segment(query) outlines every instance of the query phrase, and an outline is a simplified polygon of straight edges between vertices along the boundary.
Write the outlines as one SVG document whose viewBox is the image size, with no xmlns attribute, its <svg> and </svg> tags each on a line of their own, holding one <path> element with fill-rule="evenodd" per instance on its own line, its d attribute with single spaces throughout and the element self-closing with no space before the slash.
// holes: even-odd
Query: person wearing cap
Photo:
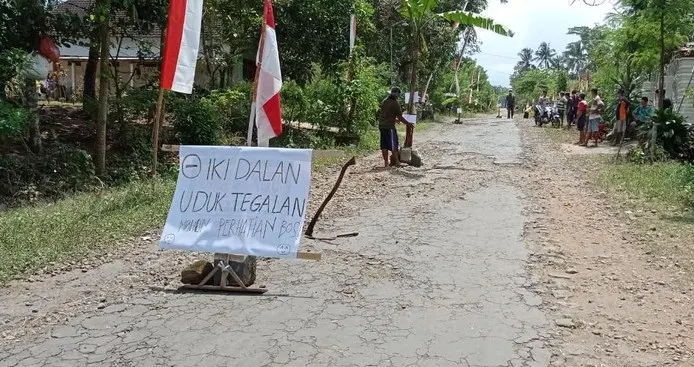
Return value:
<svg viewBox="0 0 694 367">
<path fill-rule="evenodd" d="M 384 162 L 384 167 L 389 167 L 389 156 L 392 151 L 392 161 L 390 164 L 396 166 L 400 166 L 399 153 L 399 145 L 396 127 L 396 123 L 411 124 L 403 117 L 401 108 L 398 99 L 401 93 L 398 87 L 392 88 L 388 97 L 380 104 L 379 119 L 380 145 Z"/>
</svg>

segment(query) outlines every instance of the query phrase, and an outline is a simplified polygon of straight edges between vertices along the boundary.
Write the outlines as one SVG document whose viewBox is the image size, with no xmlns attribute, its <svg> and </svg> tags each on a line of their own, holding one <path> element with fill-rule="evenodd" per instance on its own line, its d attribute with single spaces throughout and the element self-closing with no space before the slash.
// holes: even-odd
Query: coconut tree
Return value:
<svg viewBox="0 0 694 367">
<path fill-rule="evenodd" d="M 580 41 L 576 41 L 568 44 L 563 54 L 567 67 L 572 74 L 579 75 L 584 70 L 587 64 L 588 60 L 588 55 L 585 48 L 583 43 Z"/>
<path fill-rule="evenodd" d="M 550 45 L 546 42 L 542 42 L 539 47 L 535 52 L 535 56 L 533 60 L 537 62 L 539 67 L 546 69 L 550 68 L 552 64 L 552 60 L 556 55 L 556 51 L 550 47 Z"/>
<path fill-rule="evenodd" d="M 506 36 L 512 36 L 511 32 L 508 28 L 496 23 L 491 19 L 487 18 L 475 13 L 460 10 L 441 13 L 435 13 L 434 10 L 439 3 L 439 0 L 403 0 L 400 9 L 401 14 L 407 22 L 412 42 L 410 46 L 411 58 L 411 66 L 410 85 L 409 89 L 410 95 L 408 106 L 408 111 L 411 115 L 415 113 L 414 102 L 415 92 L 417 88 L 417 77 L 420 55 L 422 51 L 426 51 L 426 44 L 423 32 L 427 27 L 427 23 L 442 19 L 454 24 L 465 26 L 471 26 L 492 31 L 498 34 Z M 413 128 L 408 126 L 406 132 L 405 147 L 411 147 L 412 143 Z"/>
<path fill-rule="evenodd" d="M 517 65 L 518 66 L 518 70 L 522 72 L 531 69 L 536 67 L 532 62 L 534 57 L 533 50 L 529 48 L 523 48 L 518 54 L 520 60 Z"/>
</svg>

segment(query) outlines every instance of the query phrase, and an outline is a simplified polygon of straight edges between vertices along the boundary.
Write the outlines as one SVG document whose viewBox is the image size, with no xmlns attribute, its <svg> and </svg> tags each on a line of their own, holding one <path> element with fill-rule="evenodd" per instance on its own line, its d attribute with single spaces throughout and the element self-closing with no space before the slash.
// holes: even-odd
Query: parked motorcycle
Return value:
<svg viewBox="0 0 694 367">
<path fill-rule="evenodd" d="M 559 113 L 559 110 L 555 107 L 546 107 L 550 110 L 548 112 L 551 117 L 551 121 L 552 127 L 554 127 L 559 128 L 561 124 L 561 117 Z"/>
<path fill-rule="evenodd" d="M 534 118 L 536 126 L 540 126 L 547 124 L 551 122 L 553 117 L 552 107 L 543 107 L 537 104 L 534 109 Z"/>
</svg>

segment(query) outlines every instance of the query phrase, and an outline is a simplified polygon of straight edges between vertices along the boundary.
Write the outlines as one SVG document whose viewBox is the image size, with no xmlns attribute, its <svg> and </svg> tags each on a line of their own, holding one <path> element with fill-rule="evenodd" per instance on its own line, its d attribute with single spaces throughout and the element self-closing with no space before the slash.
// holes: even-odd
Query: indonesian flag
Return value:
<svg viewBox="0 0 694 367">
<path fill-rule="evenodd" d="M 203 11 L 203 0 L 170 0 L 168 19 L 161 72 L 161 88 L 167 90 L 190 94 L 193 87 L 199 47 L 202 15 Z"/>
<path fill-rule="evenodd" d="M 264 19 L 259 51 L 258 52 L 256 64 L 259 69 L 256 84 L 256 91 L 255 112 L 259 146 L 268 146 L 269 139 L 279 136 L 282 132 L 282 126 L 280 96 L 282 81 L 275 28 L 275 22 L 271 0 L 264 0 Z"/>
<path fill-rule="evenodd" d="M 350 54 L 353 50 L 355 45 L 356 37 L 356 28 L 357 26 L 356 17 L 353 13 L 350 18 L 350 27 L 349 42 L 349 46 Z"/>
</svg>

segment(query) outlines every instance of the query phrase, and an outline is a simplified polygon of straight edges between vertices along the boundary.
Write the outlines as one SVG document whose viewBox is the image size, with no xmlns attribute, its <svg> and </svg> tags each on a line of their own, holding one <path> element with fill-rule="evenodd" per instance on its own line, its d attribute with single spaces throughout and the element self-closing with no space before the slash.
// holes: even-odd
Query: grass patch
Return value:
<svg viewBox="0 0 694 367">
<path fill-rule="evenodd" d="M 606 188 L 625 199 L 645 204 L 655 205 L 660 207 L 665 206 L 680 208 L 690 208 L 694 202 L 694 166 L 687 165 L 672 161 L 650 165 L 646 164 L 641 165 L 629 163 L 612 164 L 599 171 L 597 180 L 600 187 Z"/>
<path fill-rule="evenodd" d="M 0 251 L 4 254 L 0 263 L 0 282 L 4 282 L 15 275 L 51 262 L 61 262 L 93 251 L 104 245 L 112 243 L 159 226 L 164 222 L 171 200 L 175 183 L 172 179 L 153 182 L 141 182 L 131 183 L 118 188 L 108 190 L 104 195 L 81 194 L 50 204 L 44 204 L 6 211 L 0 214 Z"/>
</svg>

